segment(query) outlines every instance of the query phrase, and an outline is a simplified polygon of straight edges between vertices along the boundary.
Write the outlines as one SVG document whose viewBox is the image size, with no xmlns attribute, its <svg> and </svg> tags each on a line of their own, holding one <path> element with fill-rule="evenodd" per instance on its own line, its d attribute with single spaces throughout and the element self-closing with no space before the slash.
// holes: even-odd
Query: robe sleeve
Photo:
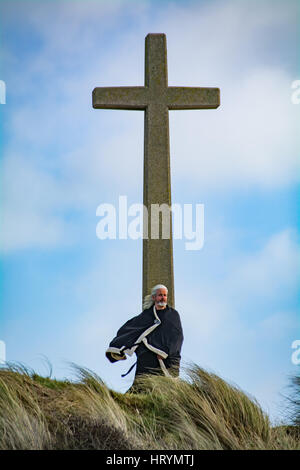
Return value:
<svg viewBox="0 0 300 470">
<path fill-rule="evenodd" d="M 152 322 L 151 318 L 146 314 L 143 313 L 129 320 L 118 330 L 116 335 L 110 343 L 108 348 L 105 353 L 110 362 L 114 362 L 126 359 L 125 350 L 133 346 L 140 335 Z"/>
</svg>

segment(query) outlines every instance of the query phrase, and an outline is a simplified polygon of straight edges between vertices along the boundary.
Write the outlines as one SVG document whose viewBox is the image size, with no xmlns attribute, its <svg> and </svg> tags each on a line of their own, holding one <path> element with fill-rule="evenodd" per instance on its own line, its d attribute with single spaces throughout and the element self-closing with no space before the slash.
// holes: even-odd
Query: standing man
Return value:
<svg viewBox="0 0 300 470">
<path fill-rule="evenodd" d="M 145 297 L 143 307 L 143 312 L 137 316 L 129 320 L 118 330 L 117 335 L 111 342 L 106 352 L 107 358 L 112 362 L 126 359 L 126 354 L 130 356 L 135 352 L 137 357 L 137 366 L 135 380 L 142 374 L 163 374 L 167 376 L 178 376 L 181 356 L 181 349 L 183 341 L 183 333 L 179 313 L 167 304 L 168 289 L 163 285 L 160 284 L 153 287 L 150 295 Z M 127 373 L 131 372 L 132 366 Z"/>
</svg>

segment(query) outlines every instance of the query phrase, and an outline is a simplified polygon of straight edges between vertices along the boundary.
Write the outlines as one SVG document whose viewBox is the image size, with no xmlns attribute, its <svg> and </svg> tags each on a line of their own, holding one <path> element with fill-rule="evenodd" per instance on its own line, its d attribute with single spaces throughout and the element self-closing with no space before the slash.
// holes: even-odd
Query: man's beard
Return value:
<svg viewBox="0 0 300 470">
<path fill-rule="evenodd" d="M 168 304 L 165 302 L 161 302 L 163 301 L 159 302 L 158 301 L 158 306 L 163 306 L 164 307 Z"/>
</svg>

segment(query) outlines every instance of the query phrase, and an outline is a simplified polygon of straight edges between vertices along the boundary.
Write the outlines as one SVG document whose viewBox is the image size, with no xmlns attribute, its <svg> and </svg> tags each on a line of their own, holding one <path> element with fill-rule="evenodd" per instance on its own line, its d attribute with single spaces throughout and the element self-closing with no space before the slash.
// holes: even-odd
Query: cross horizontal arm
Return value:
<svg viewBox="0 0 300 470">
<path fill-rule="evenodd" d="M 93 90 L 93 108 L 98 109 L 115 109 L 138 110 L 146 109 L 147 103 L 148 89 L 145 87 L 98 87 Z"/>
<path fill-rule="evenodd" d="M 167 102 L 168 108 L 172 110 L 195 109 L 212 109 L 217 108 L 220 104 L 220 88 L 182 87 L 167 87 Z"/>
</svg>

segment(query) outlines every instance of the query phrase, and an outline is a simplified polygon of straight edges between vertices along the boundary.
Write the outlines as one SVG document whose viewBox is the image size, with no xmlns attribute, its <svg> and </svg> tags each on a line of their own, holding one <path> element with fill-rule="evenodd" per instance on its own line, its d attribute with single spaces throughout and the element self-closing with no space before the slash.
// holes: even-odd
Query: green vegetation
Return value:
<svg viewBox="0 0 300 470">
<path fill-rule="evenodd" d="M 109 450 L 132 449 L 178 450 L 208 449 L 300 449 L 299 426 L 283 426 L 272 428 L 268 417 L 261 409 L 258 403 L 236 387 L 230 385 L 220 378 L 194 365 L 186 371 L 187 376 L 186 380 L 154 376 L 145 376 L 140 382 L 140 392 L 121 394 L 109 389 L 101 379 L 91 371 L 75 366 L 79 378 L 77 382 L 60 381 L 42 377 L 22 366 L 8 366 L 0 368 L 0 449 L 105 449 Z"/>
</svg>

